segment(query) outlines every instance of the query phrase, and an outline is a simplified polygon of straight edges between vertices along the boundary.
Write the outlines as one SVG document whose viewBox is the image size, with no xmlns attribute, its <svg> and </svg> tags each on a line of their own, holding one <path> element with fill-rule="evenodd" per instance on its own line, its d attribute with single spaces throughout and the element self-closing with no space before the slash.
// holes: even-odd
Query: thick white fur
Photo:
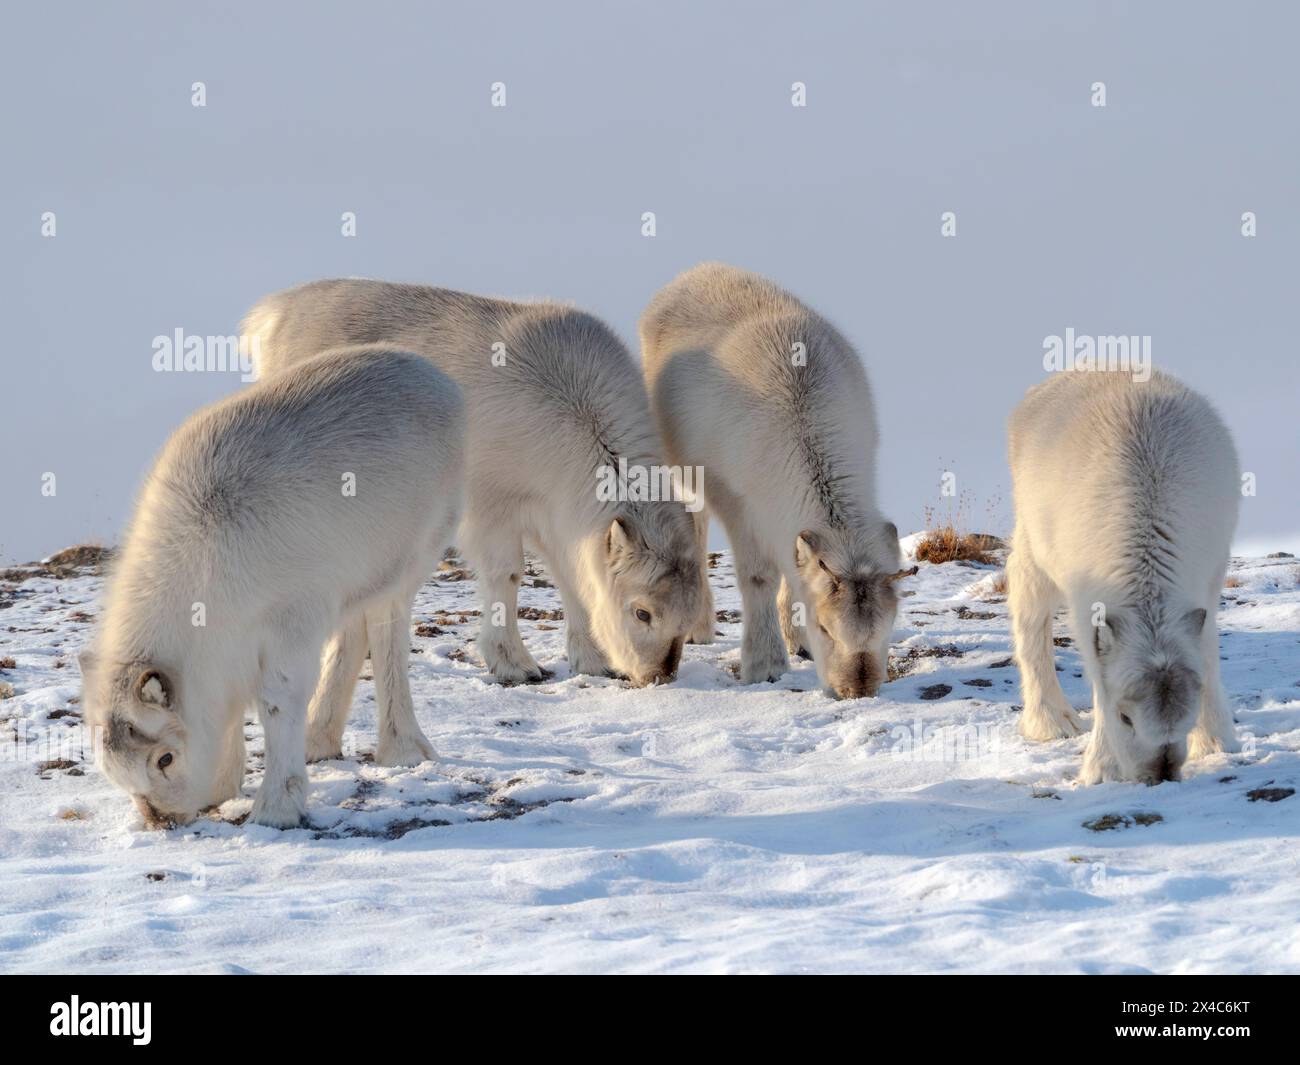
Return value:
<svg viewBox="0 0 1300 1065">
<path fill-rule="evenodd" d="M 1228 431 L 1207 400 L 1160 372 L 1142 384 L 1118 372 L 1062 372 L 1030 390 L 1010 420 L 1010 453 L 1017 522 L 1008 569 L 1009 603 L 1025 702 L 1020 728 L 1028 738 L 1046 740 L 1078 734 L 1082 725 L 1062 692 L 1053 664 L 1050 620 L 1059 605 L 1068 607 L 1077 643 L 1094 690 L 1093 727 L 1083 766 L 1082 781 L 1174 779 L 1184 759 L 1237 749 L 1232 718 L 1220 680 L 1216 615 L 1240 499 L 1237 457 Z"/>
<path fill-rule="evenodd" d="M 476 568 L 483 607 L 479 647 L 488 668 L 503 683 L 538 681 L 548 676 L 524 646 L 517 626 L 517 594 L 526 546 L 542 555 L 554 577 L 565 607 L 569 666 L 574 672 L 623 674 L 639 685 L 675 677 L 685 632 L 695 615 L 699 581 L 690 518 L 682 502 L 615 502 L 597 498 L 598 469 L 621 459 L 648 467 L 662 462 L 640 375 L 624 345 L 602 322 L 587 313 L 549 302 L 517 303 L 429 287 L 362 280 L 327 280 L 274 294 L 260 302 L 246 317 L 242 330 L 260 343 L 259 373 L 274 378 L 325 347 L 380 341 L 421 353 L 462 386 L 468 408 L 468 502 L 458 542 Z M 355 647 L 334 665 L 345 673 L 360 652 Z"/>
<path fill-rule="evenodd" d="M 320 355 L 293 376 L 266 381 L 194 415 L 170 438 L 147 480 L 109 584 L 102 628 L 82 663 L 88 720 L 104 730 L 103 764 L 108 777 L 133 796 L 148 822 L 179 823 L 237 794 L 244 769 L 243 714 L 255 702 L 266 732 L 265 774 L 250 817 L 256 823 L 281 827 L 299 825 L 306 811 L 305 732 L 308 704 L 320 670 L 322 646 L 332 633 L 369 632 L 380 711 L 379 762 L 413 764 L 434 754 L 414 718 L 406 672 L 411 604 L 415 591 L 450 542 L 459 517 L 463 488 L 464 407 L 456 384 L 416 355 L 375 348 Z M 355 495 L 344 494 L 347 475 L 355 478 Z M 203 626 L 194 626 L 196 604 L 202 604 Z"/>
<path fill-rule="evenodd" d="M 724 524 L 733 548 L 743 605 L 742 683 L 776 680 L 788 667 L 787 650 L 813 654 L 823 686 L 840 696 L 874 695 L 884 676 L 896 602 L 891 584 L 901 564 L 897 533 L 877 510 L 874 466 L 877 432 L 872 396 L 860 358 L 844 338 L 825 320 L 767 279 L 720 263 L 705 263 L 683 273 L 654 297 L 640 323 L 645 373 L 655 416 L 673 464 L 703 466 L 705 504 Z M 712 628 L 712 604 L 704 599 L 696 632 Z M 702 552 L 707 534 L 707 516 L 696 514 L 697 543 Z M 791 616 L 799 603 L 805 608 L 806 632 Z"/>
</svg>

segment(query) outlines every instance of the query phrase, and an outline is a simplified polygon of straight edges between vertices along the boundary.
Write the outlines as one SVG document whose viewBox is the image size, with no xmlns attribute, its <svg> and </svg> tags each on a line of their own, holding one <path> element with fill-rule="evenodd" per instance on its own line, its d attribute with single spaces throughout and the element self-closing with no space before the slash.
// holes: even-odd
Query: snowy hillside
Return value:
<svg viewBox="0 0 1300 1065">
<path fill-rule="evenodd" d="M 186 829 L 147 833 L 127 798 L 108 784 L 81 750 L 76 655 L 96 620 L 101 579 L 90 574 L 0 579 L 0 971 L 332 971 L 1300 971 L 1300 601 L 1300 567 L 1294 559 L 1234 560 L 1220 616 L 1225 677 L 1247 750 L 1191 766 L 1182 784 L 1074 786 L 1084 739 L 1030 746 L 1015 731 L 1019 686 L 994 569 L 949 562 L 904 581 L 890 681 L 880 698 L 838 703 L 818 693 L 813 665 L 801 662 L 779 683 L 743 689 L 735 680 L 741 625 L 729 556 L 713 567 L 721 636 L 713 647 L 688 647 L 678 682 L 651 691 L 567 673 L 557 594 L 536 574 L 521 594 L 524 639 L 556 678 L 537 687 L 501 688 L 474 661 L 474 581 L 452 568 L 425 586 L 418 603 L 411 678 L 420 722 L 442 760 L 404 771 L 373 765 L 374 686 L 364 678 L 348 736 L 350 758 L 311 767 L 313 829 L 281 832 L 239 824 L 260 776 L 261 729 L 252 720 L 247 797 Z M 1067 693 L 1077 707 L 1091 700 L 1063 626 L 1057 658 Z"/>
</svg>

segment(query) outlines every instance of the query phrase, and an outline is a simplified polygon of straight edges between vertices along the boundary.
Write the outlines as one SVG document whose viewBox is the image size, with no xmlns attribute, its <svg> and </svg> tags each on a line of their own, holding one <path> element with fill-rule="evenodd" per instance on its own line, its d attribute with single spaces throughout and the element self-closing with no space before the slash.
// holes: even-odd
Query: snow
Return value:
<svg viewBox="0 0 1300 1065">
<path fill-rule="evenodd" d="M 1284 794 L 1300 777 L 1300 566 L 1295 559 L 1234 559 L 1220 617 L 1225 676 L 1246 750 L 1192 765 L 1181 784 L 1076 786 L 1083 739 L 1030 745 L 1014 731 L 1019 689 L 995 567 L 948 563 L 907 578 L 892 649 L 900 675 L 877 698 L 838 703 L 819 693 L 812 664 L 799 662 L 779 683 L 743 688 L 735 680 L 741 624 L 719 621 L 716 645 L 688 648 L 677 682 L 635 691 L 616 681 L 568 675 L 554 589 L 526 586 L 520 604 L 544 613 L 520 624 L 531 650 L 556 676 L 535 688 L 493 685 L 473 656 L 473 582 L 440 573 L 423 588 L 415 619 L 444 633 L 413 637 L 412 682 L 419 719 L 441 759 L 410 770 L 374 766 L 374 684 L 362 679 L 343 760 L 311 766 L 313 828 L 283 832 L 238 823 L 260 777 L 261 729 L 250 719 L 250 770 L 243 797 L 187 829 L 146 831 L 130 802 L 101 776 L 81 745 L 76 654 L 92 628 L 101 580 L 90 575 L 0 585 L 0 677 L 15 690 L 0 706 L 0 970 L 11 972 L 589 971 L 690 972 L 851 971 L 1300 972 L 1300 796 Z M 1091 701 L 1074 648 L 1057 649 L 1066 693 L 1077 707 Z M 740 608 L 728 555 L 711 572 L 721 611 Z"/>
</svg>

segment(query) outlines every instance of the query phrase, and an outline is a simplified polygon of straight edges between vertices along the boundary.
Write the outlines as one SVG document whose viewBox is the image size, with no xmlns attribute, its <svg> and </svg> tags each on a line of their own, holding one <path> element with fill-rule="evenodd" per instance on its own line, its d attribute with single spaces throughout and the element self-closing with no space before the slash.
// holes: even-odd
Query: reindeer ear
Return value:
<svg viewBox="0 0 1300 1065">
<path fill-rule="evenodd" d="M 1107 655 L 1113 648 L 1115 644 L 1115 631 L 1108 622 L 1102 622 L 1094 627 L 1094 650 L 1099 658 Z"/>
<path fill-rule="evenodd" d="M 805 530 L 796 536 L 795 547 L 795 557 L 796 565 L 801 568 L 810 565 L 817 560 L 818 554 L 821 548 L 821 540 L 817 534 L 809 530 Z"/>
<path fill-rule="evenodd" d="M 136 684 L 136 693 L 142 703 L 170 710 L 172 695 L 171 686 L 164 674 L 155 669 L 146 669 L 139 677 Z"/>
<path fill-rule="evenodd" d="M 882 528 L 882 535 L 884 539 L 884 544 L 889 556 L 894 560 L 896 565 L 902 567 L 904 558 L 898 536 L 897 526 L 892 521 L 884 521 Z"/>
<path fill-rule="evenodd" d="M 98 667 L 98 653 L 91 647 L 85 647 L 78 655 L 78 663 L 83 680 L 88 680 Z"/>
<path fill-rule="evenodd" d="M 1207 611 L 1203 608 L 1196 608 L 1185 614 L 1182 620 L 1185 627 L 1189 635 L 1198 635 L 1203 631 L 1207 617 Z"/>
<path fill-rule="evenodd" d="M 635 545 L 632 533 L 622 518 L 615 518 L 608 529 L 606 539 L 606 551 L 609 558 L 631 551 Z"/>
</svg>

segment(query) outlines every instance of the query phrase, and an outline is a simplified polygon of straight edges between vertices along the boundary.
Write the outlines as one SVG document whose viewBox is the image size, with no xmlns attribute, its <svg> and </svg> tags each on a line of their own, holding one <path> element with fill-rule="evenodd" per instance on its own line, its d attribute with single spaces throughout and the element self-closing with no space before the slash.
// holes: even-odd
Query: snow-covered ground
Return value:
<svg viewBox="0 0 1300 1065">
<path fill-rule="evenodd" d="M 1225 676 L 1247 750 L 1192 766 L 1181 784 L 1075 786 L 1083 739 L 1031 746 L 1014 731 L 1020 690 L 993 568 L 930 564 L 906 582 L 893 648 L 897 676 L 878 698 L 836 703 L 818 692 L 812 664 L 800 663 L 776 685 L 738 685 L 739 603 L 727 555 L 712 569 L 720 613 L 716 645 L 688 648 L 678 682 L 648 691 L 567 673 L 554 589 L 525 588 L 525 640 L 556 678 L 537 687 L 500 688 L 475 664 L 473 580 L 431 580 L 420 595 L 411 675 L 419 718 L 442 760 L 406 771 L 375 767 L 373 685 L 363 678 L 345 760 L 311 766 L 313 830 L 279 832 L 240 824 L 249 796 L 188 828 L 153 833 L 80 750 L 78 651 L 92 629 L 101 582 L 95 575 L 0 584 L 0 696 L 0 805 L 0 971 L 497 971 L 1300 971 L 1300 796 L 1289 794 L 1300 778 L 1300 567 L 1294 559 L 1234 560 L 1220 615 Z M 1074 705 L 1089 705 L 1076 651 L 1063 640 L 1057 659 Z M 260 729 L 251 719 L 248 796 L 260 778 Z"/>
</svg>

